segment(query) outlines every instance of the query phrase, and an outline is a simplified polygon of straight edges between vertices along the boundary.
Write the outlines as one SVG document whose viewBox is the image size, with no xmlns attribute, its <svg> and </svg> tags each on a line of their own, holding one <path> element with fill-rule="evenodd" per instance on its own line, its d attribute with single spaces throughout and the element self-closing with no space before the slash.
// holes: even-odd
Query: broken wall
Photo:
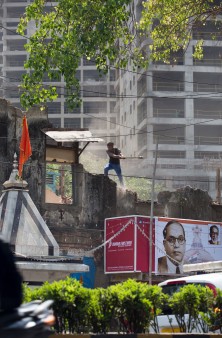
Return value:
<svg viewBox="0 0 222 338">
<path fill-rule="evenodd" d="M 38 208 L 41 206 L 41 199 L 43 186 L 42 185 L 42 179 L 44 171 L 44 135 L 41 131 L 41 128 L 50 126 L 48 121 L 46 111 L 42 111 L 38 108 L 33 108 L 27 112 L 27 117 L 32 148 L 32 158 L 24 164 L 23 177 L 28 183 L 31 197 Z M 12 168 L 12 166 L 15 152 L 19 158 L 19 147 L 22 130 L 22 119 L 24 115 L 23 111 L 11 105 L 9 101 L 0 98 L 0 130 L 1 134 L 0 151 L 0 161 L 1 165 L 0 176 L 0 193 L 3 188 L 2 184 L 9 178 Z"/>
<path fill-rule="evenodd" d="M 103 242 L 103 230 L 105 218 L 129 215 L 150 215 L 150 201 L 137 201 L 137 194 L 118 187 L 114 181 L 103 175 L 94 175 L 86 172 L 81 164 L 74 165 L 73 170 L 75 174 L 75 191 L 76 199 L 74 204 L 46 204 L 44 198 L 45 190 L 45 136 L 41 129 L 50 127 L 45 110 L 41 111 L 36 107 L 27 113 L 33 155 L 24 167 L 24 178 L 28 183 L 30 195 L 59 244 L 62 253 L 93 255 L 97 265 L 97 286 L 104 286 L 108 281 L 103 272 L 103 247 L 93 252 L 92 249 L 101 246 Z M 206 191 L 185 187 L 174 192 L 165 191 L 158 194 L 158 201 L 154 203 L 154 216 L 165 216 L 175 218 L 185 218 L 218 221 L 222 221 L 222 207 L 214 203 Z M 23 112 L 19 109 L 10 105 L 8 101 L 0 98 L 0 130 L 1 134 L 0 153 L 0 193 L 2 189 L 2 184 L 9 178 L 12 168 L 14 152 L 19 153 L 19 146 L 22 129 L 22 120 Z"/>
<path fill-rule="evenodd" d="M 210 221 L 221 222 L 222 218 L 222 207 L 215 203 L 209 195 L 208 192 L 200 189 L 193 188 L 189 185 L 172 192 L 170 191 L 164 191 L 160 192 L 157 196 L 158 203 L 164 208 L 164 216 L 168 217 L 177 218 L 193 219 Z"/>
</svg>

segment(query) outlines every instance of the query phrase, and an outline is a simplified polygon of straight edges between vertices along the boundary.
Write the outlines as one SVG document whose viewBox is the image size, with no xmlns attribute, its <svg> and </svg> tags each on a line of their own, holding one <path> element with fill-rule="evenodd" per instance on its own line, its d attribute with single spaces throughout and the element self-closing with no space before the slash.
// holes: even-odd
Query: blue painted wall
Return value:
<svg viewBox="0 0 222 338">
<path fill-rule="evenodd" d="M 73 273 L 70 274 L 70 277 L 74 278 L 82 282 L 82 285 L 87 288 L 94 288 L 95 284 L 95 275 L 96 269 L 93 257 L 84 257 L 83 260 L 83 264 L 90 266 L 89 267 L 89 272 L 85 272 Z"/>
</svg>

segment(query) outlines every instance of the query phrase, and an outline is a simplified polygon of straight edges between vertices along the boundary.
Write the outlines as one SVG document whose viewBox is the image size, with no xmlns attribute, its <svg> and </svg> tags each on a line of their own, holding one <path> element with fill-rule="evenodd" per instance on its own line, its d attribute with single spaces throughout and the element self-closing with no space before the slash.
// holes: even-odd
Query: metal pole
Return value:
<svg viewBox="0 0 222 338">
<path fill-rule="evenodd" d="M 217 194 L 217 198 L 216 198 L 218 203 L 221 204 L 221 187 L 220 172 L 220 168 L 217 168 L 216 177 L 216 182 Z"/>
<path fill-rule="evenodd" d="M 154 203 L 154 199 L 155 181 L 155 177 L 157 161 L 158 143 L 158 138 L 156 138 L 156 143 L 155 156 L 155 160 L 153 170 L 152 182 L 151 197 L 151 205 L 150 216 L 150 220 L 149 239 L 149 283 L 151 286 L 152 282 L 152 253 L 153 245 L 152 241 L 153 233 L 152 229 L 153 227 L 153 217 Z"/>
</svg>

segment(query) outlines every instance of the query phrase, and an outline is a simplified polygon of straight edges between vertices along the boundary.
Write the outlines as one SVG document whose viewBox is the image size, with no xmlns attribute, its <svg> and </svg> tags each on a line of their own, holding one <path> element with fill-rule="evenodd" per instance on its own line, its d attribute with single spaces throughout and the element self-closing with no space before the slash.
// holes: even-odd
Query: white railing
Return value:
<svg viewBox="0 0 222 338">
<path fill-rule="evenodd" d="M 194 83 L 194 91 L 197 92 L 221 92 L 222 90 L 222 83 L 221 85 L 219 84 L 214 84 Z"/>
<path fill-rule="evenodd" d="M 215 32 L 209 32 L 211 31 L 205 32 L 207 31 L 203 32 L 199 32 L 201 31 L 195 32 L 194 30 L 193 35 L 193 39 L 197 39 L 212 40 L 222 40 L 222 36 L 221 31 Z"/>
<path fill-rule="evenodd" d="M 174 144 L 176 145 L 181 144 L 185 144 L 185 137 L 181 136 L 160 136 L 162 135 L 158 136 L 158 143 L 161 144 Z M 156 143 L 156 135 L 154 138 L 154 143 Z"/>
<path fill-rule="evenodd" d="M 8 61 L 6 67 L 23 67 L 25 62 L 26 62 L 26 58 L 25 60 L 21 61 L 23 60 L 19 61 Z"/>
<path fill-rule="evenodd" d="M 195 136 L 194 138 L 195 142 L 195 145 L 222 145 L 222 137 L 213 137 L 199 136 Z"/>
<path fill-rule="evenodd" d="M 183 91 L 184 89 L 184 83 L 182 82 L 173 82 L 175 83 L 167 82 L 153 82 L 153 90 L 156 91 Z"/>
<path fill-rule="evenodd" d="M 184 116 L 184 112 L 183 110 L 175 109 L 163 109 L 155 108 L 153 112 L 153 117 L 162 118 L 183 118 Z"/>
<path fill-rule="evenodd" d="M 15 44 L 13 45 L 7 46 L 7 51 L 24 51 L 25 53 L 24 45 L 18 45 L 20 44 L 16 45 Z"/>
<path fill-rule="evenodd" d="M 222 137 L 213 137 L 199 136 L 195 136 L 194 141 L 195 139 L 195 145 L 222 145 Z M 174 145 L 181 144 L 185 144 L 185 137 L 180 136 L 173 136 L 169 137 L 165 136 L 166 137 L 160 136 L 158 138 L 158 143 L 161 144 L 176 144 Z M 155 144 L 155 139 L 154 142 Z"/>
<path fill-rule="evenodd" d="M 199 110 L 199 109 L 194 111 L 194 117 L 197 118 L 207 118 L 218 119 L 222 118 L 222 111 L 215 111 Z"/>
<path fill-rule="evenodd" d="M 193 64 L 196 66 L 210 66 L 221 67 L 222 65 L 222 59 L 220 58 L 212 58 L 208 59 L 204 58 L 200 60 L 196 59 L 193 60 Z"/>
</svg>

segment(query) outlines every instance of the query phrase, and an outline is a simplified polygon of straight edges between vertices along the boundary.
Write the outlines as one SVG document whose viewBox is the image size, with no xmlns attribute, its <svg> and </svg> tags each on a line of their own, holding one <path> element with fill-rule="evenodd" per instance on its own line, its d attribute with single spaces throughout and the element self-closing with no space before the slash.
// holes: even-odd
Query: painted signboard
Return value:
<svg viewBox="0 0 222 338">
<path fill-rule="evenodd" d="M 133 215 L 129 216 L 110 218 L 105 220 L 105 245 L 104 249 L 105 263 L 105 273 L 136 272 L 140 272 L 149 273 L 149 265 L 150 243 L 152 246 L 152 272 L 156 274 L 166 275 L 179 274 L 183 274 L 183 264 L 188 264 L 205 262 L 222 260 L 222 223 L 195 220 L 181 219 L 177 219 L 162 217 L 154 217 L 152 231 L 150 228 L 150 220 L 148 216 L 138 216 Z M 152 240 L 149 239 L 151 234 Z"/>
<path fill-rule="evenodd" d="M 180 219 L 171 219 L 163 217 L 155 217 L 155 234 L 156 238 L 155 245 L 155 272 L 163 274 L 183 273 L 183 264 L 190 264 L 222 260 L 222 252 L 221 248 L 222 244 L 222 223 L 218 223 L 207 221 Z"/>
<path fill-rule="evenodd" d="M 105 273 L 126 272 L 133 272 L 134 268 L 135 252 L 134 253 L 135 242 L 134 219 L 133 217 L 122 217 L 116 218 L 106 219 L 105 226 L 105 238 L 107 243 L 105 247 Z"/>
<path fill-rule="evenodd" d="M 105 238 L 106 242 L 104 255 L 105 257 L 105 273 L 130 272 L 148 272 L 149 254 L 149 226 L 150 224 L 149 217 L 143 216 L 126 216 L 124 217 L 119 217 L 107 219 L 105 221 Z M 153 260 L 153 265 L 154 267 L 155 260 Z"/>
<path fill-rule="evenodd" d="M 149 271 L 149 254 L 150 240 L 149 242 L 150 234 L 150 219 L 149 217 L 141 216 L 136 216 L 135 218 L 136 230 L 135 228 L 136 234 L 136 241 L 137 245 L 135 249 L 136 257 L 136 271 L 147 272 Z M 155 246 L 153 244 L 152 249 L 152 258 L 151 256 L 152 264 L 152 270 L 154 269 L 155 265 L 155 261 L 154 257 L 155 253 L 155 249 L 154 251 Z M 152 235 L 152 242 L 155 243 L 155 241 L 154 222 L 153 224 Z"/>
</svg>

